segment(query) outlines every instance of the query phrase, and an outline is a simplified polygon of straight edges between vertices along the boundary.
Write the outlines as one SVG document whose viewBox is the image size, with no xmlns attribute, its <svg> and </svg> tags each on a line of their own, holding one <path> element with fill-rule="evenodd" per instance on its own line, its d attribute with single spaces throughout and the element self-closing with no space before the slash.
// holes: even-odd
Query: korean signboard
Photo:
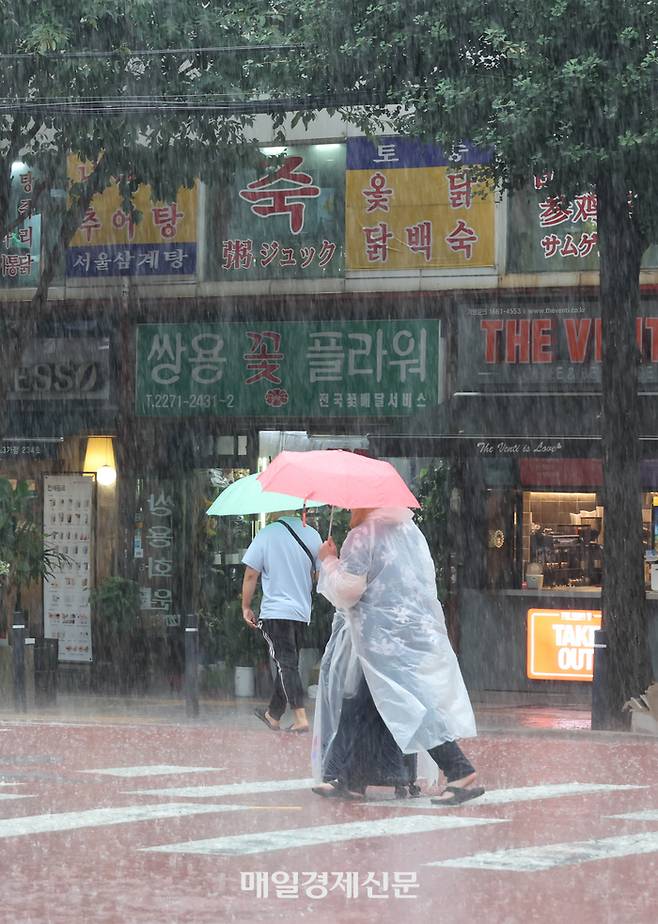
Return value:
<svg viewBox="0 0 658 924">
<path fill-rule="evenodd" d="M 22 357 L 20 366 L 13 371 L 8 399 L 15 401 L 107 401 L 110 392 L 109 343 L 107 338 L 70 338 L 41 338 L 28 345 Z"/>
<path fill-rule="evenodd" d="M 156 277 L 171 276 L 193 276 L 196 272 L 197 248 L 197 188 L 179 190 L 175 202 L 152 202 L 150 187 L 141 185 L 132 197 L 135 207 L 143 217 L 138 223 L 124 210 L 117 185 L 113 184 L 100 194 L 94 196 L 79 228 L 71 240 L 66 257 L 66 276 L 80 279 L 125 276 Z M 69 156 L 68 167 L 70 180 L 77 181 L 85 177 L 90 167 Z"/>
<path fill-rule="evenodd" d="M 10 438 L 0 441 L 0 460 L 7 462 L 13 462 L 29 460 L 57 459 L 63 438 L 47 438 Z"/>
<path fill-rule="evenodd" d="M 390 270 L 436 268 L 464 268 L 494 265 L 494 196 L 485 194 L 485 187 L 475 182 L 467 167 L 488 162 L 490 155 L 467 144 L 458 145 L 454 151 L 444 152 L 441 147 L 398 137 L 382 137 L 374 141 L 366 138 L 348 139 L 346 173 L 346 265 L 349 270 Z"/>
<path fill-rule="evenodd" d="M 380 416 L 405 416 L 437 405 L 439 390 L 439 322 L 416 320 L 372 320 L 336 322 L 278 322 L 138 325 L 136 412 L 143 416 L 315 416 L 319 417 Z"/>
<path fill-rule="evenodd" d="M 210 277 L 229 281 L 260 279 L 312 278 L 342 275 L 343 265 L 345 145 L 340 144 L 320 144 L 274 149 L 262 148 L 262 162 L 239 170 L 221 186 L 211 183 L 208 190 L 209 234 L 208 261 Z"/>
<path fill-rule="evenodd" d="M 66 562 L 55 570 L 54 576 L 44 581 L 44 636 L 59 639 L 58 656 L 60 661 L 88 662 L 92 660 L 91 620 L 90 599 L 93 499 L 94 484 L 91 478 L 78 475 L 46 476 L 44 480 L 44 532 L 48 546 L 66 556 Z"/>
<path fill-rule="evenodd" d="M 461 309 L 458 322 L 458 386 L 466 390 L 502 387 L 519 391 L 558 387 L 588 389 L 601 387 L 602 330 L 599 305 L 587 304 L 540 305 L 524 306 L 511 304 L 468 307 Z M 642 359 L 639 372 L 642 385 L 658 384 L 658 306 L 645 305 L 636 322 L 636 336 Z"/>
<path fill-rule="evenodd" d="M 512 273 L 529 273 L 566 271 L 577 272 L 598 270 L 597 195 L 585 190 L 566 201 L 546 188 L 551 175 L 535 176 L 528 190 L 512 193 L 509 201 L 507 227 L 507 272 Z M 647 251 L 642 262 L 643 267 L 658 267 L 658 247 L 653 246 Z"/>
<path fill-rule="evenodd" d="M 527 675 L 529 679 L 540 680 L 588 681 L 593 679 L 594 634 L 601 624 L 601 611 L 530 609 L 527 615 Z"/>
<path fill-rule="evenodd" d="M 34 213 L 35 188 L 38 182 L 38 178 L 35 172 L 22 162 L 17 162 L 12 165 L 10 194 L 7 220 L 0 246 L 0 287 L 36 286 L 39 278 L 40 249 L 41 241 L 41 216 Z"/>
<path fill-rule="evenodd" d="M 144 483 L 135 524 L 133 556 L 141 562 L 138 579 L 140 586 L 140 610 L 156 614 L 165 626 L 172 627 L 180 624 L 180 616 L 174 612 L 175 562 L 175 511 L 173 485 L 171 481 L 150 479 Z"/>
</svg>

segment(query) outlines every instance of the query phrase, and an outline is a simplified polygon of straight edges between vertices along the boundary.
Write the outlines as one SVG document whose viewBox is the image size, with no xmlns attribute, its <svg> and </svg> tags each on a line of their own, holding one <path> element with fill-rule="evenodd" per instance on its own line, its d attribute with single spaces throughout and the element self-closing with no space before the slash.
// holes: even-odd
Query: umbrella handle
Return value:
<svg viewBox="0 0 658 924">
<path fill-rule="evenodd" d="M 331 537 L 334 512 L 334 506 L 331 507 L 329 526 L 328 531 L 328 538 Z"/>
</svg>

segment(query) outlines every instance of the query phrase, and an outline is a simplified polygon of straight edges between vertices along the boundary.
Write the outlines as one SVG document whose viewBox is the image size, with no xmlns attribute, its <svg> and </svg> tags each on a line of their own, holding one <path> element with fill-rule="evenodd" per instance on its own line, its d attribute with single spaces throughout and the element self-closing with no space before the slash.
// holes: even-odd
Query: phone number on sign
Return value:
<svg viewBox="0 0 658 924">
<path fill-rule="evenodd" d="M 179 394 L 158 393 L 158 394 L 145 394 L 146 407 L 157 409 L 171 409 L 194 408 L 206 409 L 223 406 L 230 407 L 234 405 L 234 395 L 228 395 L 223 398 L 216 395 L 204 394 L 191 394 L 186 397 Z"/>
</svg>

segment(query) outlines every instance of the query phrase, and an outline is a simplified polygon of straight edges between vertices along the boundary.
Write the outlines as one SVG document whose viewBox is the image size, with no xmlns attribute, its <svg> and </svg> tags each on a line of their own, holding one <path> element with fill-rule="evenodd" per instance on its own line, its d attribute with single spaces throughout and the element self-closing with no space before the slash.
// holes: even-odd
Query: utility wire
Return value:
<svg viewBox="0 0 658 924">
<path fill-rule="evenodd" d="M 135 113 L 214 113 L 224 115 L 250 115 L 321 109 L 332 109 L 350 106 L 361 106 L 384 105 L 388 100 L 375 98 L 372 93 L 356 92 L 338 96 L 334 94 L 276 99 L 248 100 L 228 100 L 224 102 L 199 103 L 188 100 L 147 99 L 143 101 L 105 100 L 97 102 L 78 102 L 32 103 L 0 102 L 0 114 L 27 113 L 34 116 L 71 115 L 125 115 Z"/>
<path fill-rule="evenodd" d="M 132 58 L 173 55 L 222 54 L 249 54 L 276 51 L 298 50 L 307 47 L 301 44 L 263 44 L 261 45 L 243 45 L 204 47 L 190 47 L 159 49 L 146 49 L 130 50 L 124 49 L 100 51 L 89 50 L 83 51 L 0 53 L 0 60 L 22 60 L 40 58 L 51 60 L 86 59 L 93 59 L 117 57 Z"/>
</svg>

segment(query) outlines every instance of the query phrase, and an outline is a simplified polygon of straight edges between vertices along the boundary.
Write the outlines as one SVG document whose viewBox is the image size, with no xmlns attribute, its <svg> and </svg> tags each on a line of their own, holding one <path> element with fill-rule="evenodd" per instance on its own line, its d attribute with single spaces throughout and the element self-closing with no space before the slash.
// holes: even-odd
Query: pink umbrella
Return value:
<svg viewBox="0 0 658 924">
<path fill-rule="evenodd" d="M 282 451 L 259 477 L 265 491 L 275 491 L 348 509 L 359 508 L 373 508 L 394 506 L 419 507 L 419 503 L 393 466 L 386 462 L 369 458 L 342 450 L 318 450 L 305 452 Z"/>
</svg>

